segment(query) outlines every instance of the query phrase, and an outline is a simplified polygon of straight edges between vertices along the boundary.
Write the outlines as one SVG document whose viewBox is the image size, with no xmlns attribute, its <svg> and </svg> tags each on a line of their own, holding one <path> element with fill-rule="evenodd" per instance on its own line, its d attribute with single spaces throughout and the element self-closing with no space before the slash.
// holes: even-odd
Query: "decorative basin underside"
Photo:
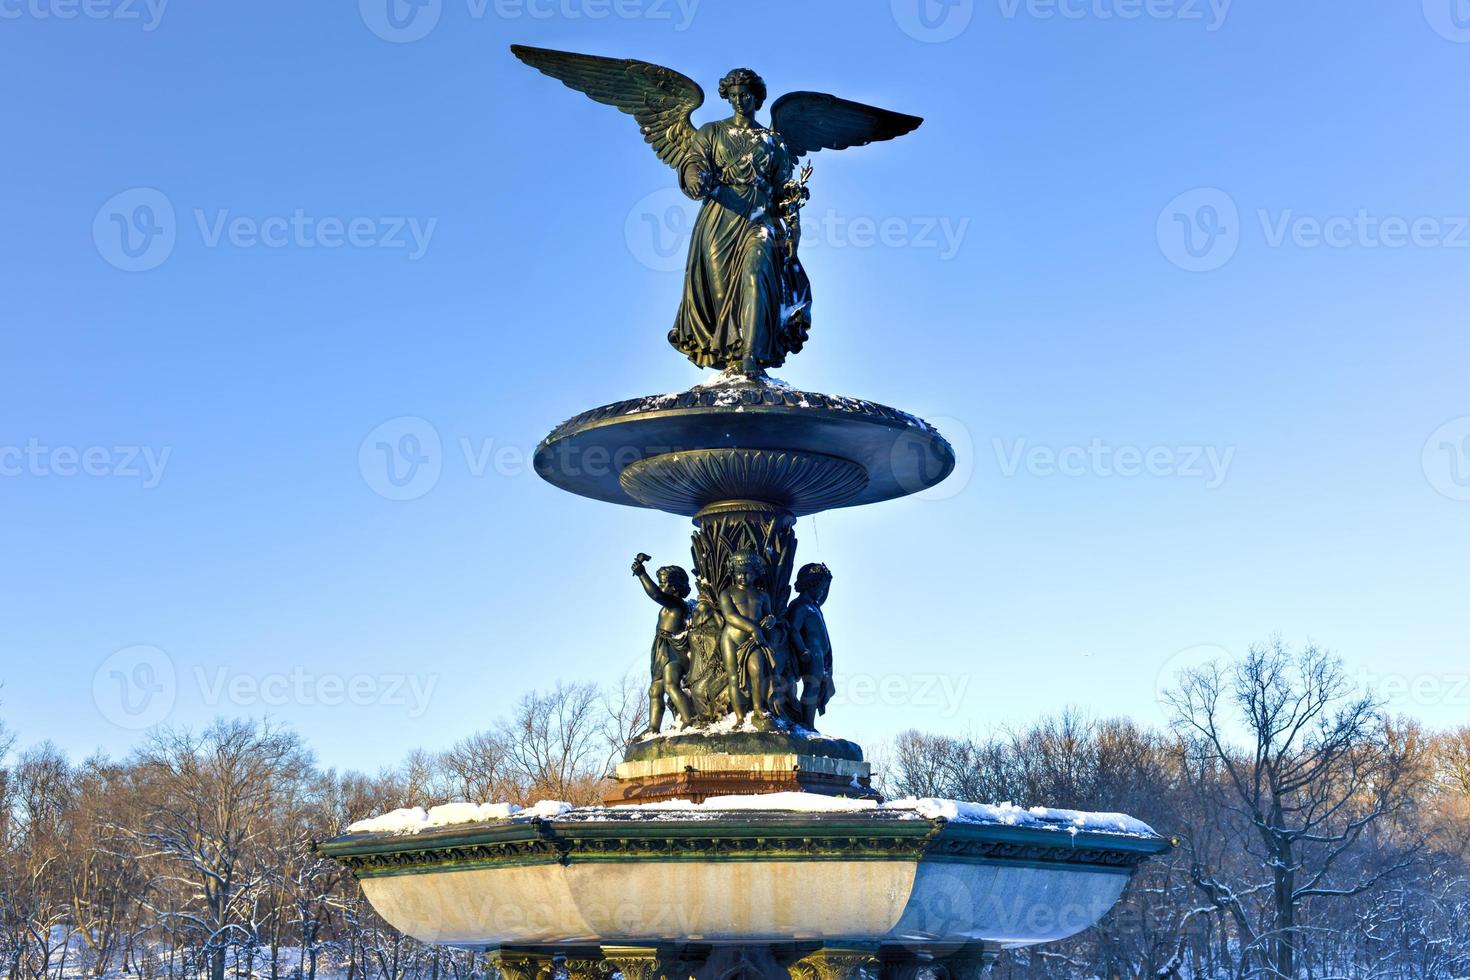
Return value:
<svg viewBox="0 0 1470 980">
<path fill-rule="evenodd" d="M 799 391 L 769 379 L 721 378 L 718 382 L 678 393 L 622 401 L 586 412 L 558 426 L 537 448 L 534 461 L 537 473 L 561 489 L 596 499 L 691 516 L 710 504 L 749 498 L 777 505 L 799 515 L 831 508 L 867 504 L 919 492 L 942 481 L 955 467 L 954 451 L 936 429 L 913 415 L 868 401 Z"/>
<path fill-rule="evenodd" d="M 1075 827 L 953 822 L 912 810 L 875 808 L 851 812 L 713 811 L 682 804 L 578 809 L 552 819 L 515 819 L 452 827 L 413 835 L 355 834 L 323 843 L 319 850 L 350 867 L 377 911 L 397 928 L 424 941 L 478 947 L 585 945 L 654 945 L 671 942 L 738 944 L 802 941 L 833 943 L 1022 945 L 1063 939 L 1093 925 L 1114 905 L 1135 867 L 1170 844 L 1150 832 L 1113 833 Z"/>
</svg>

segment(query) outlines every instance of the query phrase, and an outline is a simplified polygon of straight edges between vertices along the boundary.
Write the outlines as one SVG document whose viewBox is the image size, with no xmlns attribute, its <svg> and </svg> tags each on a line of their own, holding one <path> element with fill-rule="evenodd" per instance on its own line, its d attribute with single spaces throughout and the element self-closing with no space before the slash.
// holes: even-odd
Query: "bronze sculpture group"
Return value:
<svg viewBox="0 0 1470 980">
<path fill-rule="evenodd" d="M 684 728 L 717 722 L 733 713 L 737 724 L 759 730 L 796 726 L 812 730 L 834 693 L 831 644 L 821 610 L 833 576 L 824 564 L 806 564 L 796 576 L 797 597 L 778 616 L 771 596 L 763 584 L 768 565 L 756 551 L 744 550 L 733 555 L 728 562 L 729 584 L 714 597 L 702 594 L 699 601 L 691 602 L 689 580 L 683 568 L 671 565 L 658 569 L 656 581 L 645 569 L 649 556 L 639 553 L 631 568 L 649 597 L 661 606 L 651 654 L 648 732 L 659 733 L 667 710 L 671 707 Z"/>
<path fill-rule="evenodd" d="M 692 542 L 698 599 L 690 602 L 690 575 L 671 565 L 650 576 L 641 553 L 632 568 L 648 596 L 661 606 L 651 656 L 649 731 L 658 733 L 670 709 L 684 728 L 713 725 L 732 715 L 740 726 L 758 730 L 812 728 L 833 695 L 831 646 L 821 609 L 832 577 L 824 565 L 808 564 L 795 576 L 796 597 L 791 599 L 796 515 L 838 505 L 875 486 L 888 495 L 913 492 L 930 478 L 875 471 L 842 456 L 906 461 L 891 443 L 890 420 L 907 436 L 919 431 L 941 458 L 940 480 L 952 465 L 952 451 L 933 430 L 908 416 L 870 420 L 844 402 L 819 451 L 765 445 L 774 429 L 752 416 L 726 423 L 717 445 L 703 444 L 692 419 L 669 422 L 664 432 L 687 451 L 651 450 L 619 476 L 619 493 L 631 493 L 638 504 L 693 514 L 697 529 Z M 595 100 L 631 115 L 660 160 L 674 169 L 682 192 L 702 204 L 690 241 L 682 299 L 668 342 L 698 366 L 722 369 L 735 381 L 754 387 L 734 413 L 759 404 L 809 409 L 808 398 L 771 387 L 764 373 L 804 347 L 811 324 L 811 287 L 798 255 L 801 207 L 809 199 L 807 154 L 897 138 L 920 126 L 922 119 L 821 93 L 792 92 L 773 102 L 767 127 L 755 118 L 767 95 L 764 81 L 752 69 L 736 68 L 719 81 L 719 97 L 731 106 L 731 116 L 695 127 L 691 116 L 705 101 L 700 85 L 676 71 L 647 62 L 512 45 L 516 58 Z M 579 472 L 560 471 L 544 442 L 537 471 L 577 492 L 605 495 Z M 778 421 L 795 436 L 808 432 L 816 420 L 796 417 Z M 618 424 L 637 424 L 625 413 Z"/>
</svg>

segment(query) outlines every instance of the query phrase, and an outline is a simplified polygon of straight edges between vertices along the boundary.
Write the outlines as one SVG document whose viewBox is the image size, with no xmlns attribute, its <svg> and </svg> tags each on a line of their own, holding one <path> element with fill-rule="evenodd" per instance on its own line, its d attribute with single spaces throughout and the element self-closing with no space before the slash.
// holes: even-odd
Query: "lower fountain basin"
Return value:
<svg viewBox="0 0 1470 980">
<path fill-rule="evenodd" d="M 1064 939 L 1096 923 L 1116 903 L 1135 868 L 1171 845 L 1144 825 L 1121 817 L 987 807 L 960 820 L 946 817 L 927 801 L 821 800 L 830 812 L 814 812 L 682 803 L 573 809 L 552 818 L 512 818 L 403 834 L 350 834 L 319 845 L 319 851 L 344 863 L 358 877 L 372 906 L 393 926 L 423 941 L 474 947 L 649 946 L 672 942 L 726 944 L 793 942 L 1016 946 Z"/>
</svg>

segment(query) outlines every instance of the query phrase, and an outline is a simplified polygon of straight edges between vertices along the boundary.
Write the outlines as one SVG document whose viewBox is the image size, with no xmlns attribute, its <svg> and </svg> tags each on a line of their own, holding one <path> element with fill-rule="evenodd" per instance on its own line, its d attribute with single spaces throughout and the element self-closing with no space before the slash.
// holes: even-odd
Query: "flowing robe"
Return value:
<svg viewBox="0 0 1470 980">
<path fill-rule="evenodd" d="M 811 289 L 791 244 L 781 198 L 792 175 L 793 161 L 777 134 L 760 126 L 743 127 L 728 119 L 703 125 L 697 132 L 694 147 L 679 176 L 684 192 L 697 199 L 707 180 L 713 180 L 696 222 L 687 259 L 685 289 L 676 322 L 669 335 L 670 343 L 701 367 L 737 366 L 749 356 L 762 368 L 781 365 L 787 353 L 799 351 L 806 337 Z"/>
</svg>

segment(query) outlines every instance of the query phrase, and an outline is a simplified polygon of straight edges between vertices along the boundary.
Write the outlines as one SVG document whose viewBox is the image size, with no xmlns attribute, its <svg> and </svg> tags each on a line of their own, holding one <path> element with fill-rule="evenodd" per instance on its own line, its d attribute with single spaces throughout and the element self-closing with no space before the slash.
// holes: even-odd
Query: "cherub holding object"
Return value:
<svg viewBox="0 0 1470 980">
<path fill-rule="evenodd" d="M 679 566 L 666 566 L 658 569 L 656 583 L 646 570 L 645 564 L 652 557 L 640 552 L 633 562 L 632 571 L 649 597 L 661 606 L 656 633 L 651 650 L 651 684 L 649 694 L 649 734 L 656 734 L 661 730 L 666 704 L 672 705 L 682 725 L 689 726 L 693 718 L 690 701 L 682 686 L 689 667 L 688 629 L 691 607 L 687 599 L 690 589 L 687 573 Z"/>
</svg>

